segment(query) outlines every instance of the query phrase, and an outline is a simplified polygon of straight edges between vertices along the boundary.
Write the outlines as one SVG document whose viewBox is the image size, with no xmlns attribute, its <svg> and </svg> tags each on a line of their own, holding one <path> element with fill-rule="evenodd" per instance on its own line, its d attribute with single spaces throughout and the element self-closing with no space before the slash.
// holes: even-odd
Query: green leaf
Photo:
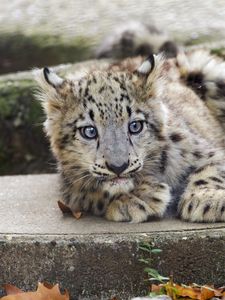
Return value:
<svg viewBox="0 0 225 300">
<path fill-rule="evenodd" d="M 152 276 L 156 277 L 160 276 L 159 272 L 156 270 L 152 268 L 147 267 L 147 268 L 144 269 L 144 273 L 145 272 Z"/>
<path fill-rule="evenodd" d="M 151 253 L 157 254 L 162 252 L 162 250 L 160 249 L 153 249 L 152 248 Z"/>
<path fill-rule="evenodd" d="M 169 279 L 169 277 L 165 277 L 160 275 L 159 277 L 160 281 L 168 281 Z"/>
<path fill-rule="evenodd" d="M 153 292 L 151 292 L 147 295 L 150 297 L 155 297 L 162 294 L 159 293 Z"/>
<path fill-rule="evenodd" d="M 139 244 L 139 250 L 145 251 L 146 252 L 151 253 L 151 249 L 152 250 L 150 246 L 150 245 L 145 244 L 141 244 L 140 246 Z"/>
<path fill-rule="evenodd" d="M 149 259 L 140 258 L 139 261 L 140 262 L 142 262 L 149 265 L 150 263 L 151 265 L 151 260 Z"/>
</svg>

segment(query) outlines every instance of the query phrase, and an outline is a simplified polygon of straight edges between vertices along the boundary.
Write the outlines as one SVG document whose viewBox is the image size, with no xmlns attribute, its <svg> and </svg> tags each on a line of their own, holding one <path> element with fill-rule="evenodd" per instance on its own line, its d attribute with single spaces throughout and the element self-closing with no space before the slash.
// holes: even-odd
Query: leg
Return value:
<svg viewBox="0 0 225 300">
<path fill-rule="evenodd" d="M 115 195 L 112 201 L 107 208 L 105 217 L 109 220 L 118 221 L 129 221 L 134 223 L 138 223 L 142 222 L 147 221 L 153 217 L 161 217 L 164 213 L 169 202 L 171 198 L 169 185 L 162 183 L 157 183 L 153 181 L 149 180 L 142 183 L 134 192 L 127 194 L 123 194 Z"/>
<path fill-rule="evenodd" d="M 185 191 L 181 198 L 178 209 L 182 219 L 187 220 L 193 222 L 208 222 L 225 221 L 225 167 L 223 168 L 218 165 L 210 164 L 196 170 L 190 177 L 189 182 Z"/>
</svg>

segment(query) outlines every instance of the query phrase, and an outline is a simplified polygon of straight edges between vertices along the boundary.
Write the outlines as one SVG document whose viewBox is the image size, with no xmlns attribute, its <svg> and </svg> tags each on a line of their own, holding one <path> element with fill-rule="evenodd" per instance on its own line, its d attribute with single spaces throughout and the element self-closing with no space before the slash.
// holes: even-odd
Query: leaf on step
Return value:
<svg viewBox="0 0 225 300">
<path fill-rule="evenodd" d="M 74 212 L 72 213 L 73 215 L 76 219 L 80 219 L 82 215 L 82 213 L 80 212 Z"/>
<path fill-rule="evenodd" d="M 160 285 L 152 284 L 151 287 L 151 292 L 153 292 L 157 293 L 161 291 L 161 290 L 164 286 L 164 284 L 158 284 Z"/>
<path fill-rule="evenodd" d="M 159 295 L 163 292 L 172 298 L 173 300 L 183 298 L 199 300 L 208 300 L 214 297 L 221 298 L 225 297 L 225 291 L 224 287 L 216 289 L 214 286 L 207 286 L 209 285 L 200 286 L 193 284 L 189 286 L 176 284 L 171 280 L 165 284 L 161 284 L 157 285 L 155 284 L 151 285 L 151 292 L 153 292 Z"/>
<path fill-rule="evenodd" d="M 24 292 L 15 286 L 10 284 L 3 284 L 3 287 L 7 295 L 12 295 L 22 293 Z"/>
<path fill-rule="evenodd" d="M 62 202 L 59 200 L 58 203 L 58 205 L 63 214 L 64 214 L 68 213 L 73 215 L 76 219 L 80 219 L 81 215 L 82 217 L 82 212 L 74 212 L 67 206 Z"/>
<path fill-rule="evenodd" d="M 45 300 L 46 298 L 50 300 L 69 300 L 69 295 L 67 290 L 66 289 L 64 294 L 61 294 L 58 284 L 54 285 L 54 286 L 47 283 L 39 283 L 38 286 L 37 292 L 35 293 L 39 293 L 42 295 L 42 299 Z M 34 300 L 36 299 L 31 299 Z"/>
<path fill-rule="evenodd" d="M 211 287 L 204 286 L 202 287 L 201 288 L 201 296 L 200 300 L 205 300 L 210 299 L 215 296 L 214 288 L 213 290 Z"/>
<path fill-rule="evenodd" d="M 198 299 L 200 300 L 201 298 L 201 290 L 198 288 L 187 286 L 180 286 L 176 284 L 174 284 L 175 289 L 176 293 L 177 296 L 186 297 L 188 297 L 192 299 Z"/>
<path fill-rule="evenodd" d="M 9 293 L 13 290 L 14 291 L 18 290 L 18 293 L 11 294 L 8 294 L 8 288 L 6 289 L 7 295 L 7 296 L 2 297 L 1 300 L 69 300 L 69 295 L 66 289 L 65 294 L 61 294 L 58 284 L 54 285 L 54 286 L 47 283 L 40 283 L 39 282 L 38 287 L 36 292 L 23 292 L 19 289 L 13 286 L 9 288 Z"/>
<path fill-rule="evenodd" d="M 66 213 L 72 213 L 71 209 L 62 202 L 59 200 L 58 203 L 58 205 L 63 214 Z"/>
</svg>

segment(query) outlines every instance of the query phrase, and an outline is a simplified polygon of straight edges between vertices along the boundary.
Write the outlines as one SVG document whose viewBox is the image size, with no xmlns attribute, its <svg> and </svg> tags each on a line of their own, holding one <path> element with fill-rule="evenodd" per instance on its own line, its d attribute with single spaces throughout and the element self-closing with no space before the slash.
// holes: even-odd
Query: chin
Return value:
<svg viewBox="0 0 225 300">
<path fill-rule="evenodd" d="M 108 192 L 112 195 L 119 193 L 127 193 L 131 191 L 134 187 L 133 179 L 129 178 L 117 178 L 115 179 L 103 182 L 103 190 Z"/>
</svg>

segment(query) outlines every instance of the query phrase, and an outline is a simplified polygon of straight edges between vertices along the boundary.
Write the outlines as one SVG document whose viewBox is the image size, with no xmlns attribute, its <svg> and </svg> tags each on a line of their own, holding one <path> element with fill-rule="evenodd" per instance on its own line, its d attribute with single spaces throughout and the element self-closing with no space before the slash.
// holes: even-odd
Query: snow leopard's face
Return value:
<svg viewBox="0 0 225 300">
<path fill-rule="evenodd" d="M 48 82 L 54 81 L 51 87 L 52 96 L 47 95 L 48 99 L 43 103 L 47 113 L 46 130 L 50 138 L 53 151 L 63 172 L 68 174 L 70 180 L 82 184 L 82 187 L 89 188 L 97 185 L 111 194 L 132 190 L 136 181 L 141 180 L 144 172 L 153 172 L 161 154 L 163 139 L 163 122 L 158 117 L 161 113 L 161 106 L 153 100 L 147 102 L 148 95 L 143 92 L 144 76 L 140 76 L 136 73 L 114 72 L 94 72 L 78 80 L 71 81 L 63 80 L 45 68 L 45 77 Z"/>
</svg>

